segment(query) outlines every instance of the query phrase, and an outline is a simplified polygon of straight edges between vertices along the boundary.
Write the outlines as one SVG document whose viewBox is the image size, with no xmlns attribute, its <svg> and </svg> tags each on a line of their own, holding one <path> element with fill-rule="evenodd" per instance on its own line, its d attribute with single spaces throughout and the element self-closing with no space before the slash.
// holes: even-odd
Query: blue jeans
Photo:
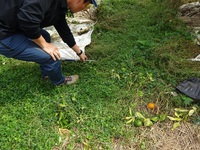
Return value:
<svg viewBox="0 0 200 150">
<path fill-rule="evenodd" d="M 54 61 L 51 57 L 51 56 L 41 49 L 41 48 L 28 38 L 22 33 L 17 33 L 13 35 L 0 41 L 0 54 L 5 56 L 9 58 L 12 58 L 25 61 L 29 61 L 37 63 L 40 65 L 42 76 L 48 76 L 52 83 L 56 85 L 58 85 L 64 82 L 65 81 L 65 77 L 62 74 L 60 60 L 58 60 Z M 51 39 L 49 33 L 46 31 L 42 29 L 41 32 L 43 36 L 47 42 L 50 42 Z"/>
</svg>

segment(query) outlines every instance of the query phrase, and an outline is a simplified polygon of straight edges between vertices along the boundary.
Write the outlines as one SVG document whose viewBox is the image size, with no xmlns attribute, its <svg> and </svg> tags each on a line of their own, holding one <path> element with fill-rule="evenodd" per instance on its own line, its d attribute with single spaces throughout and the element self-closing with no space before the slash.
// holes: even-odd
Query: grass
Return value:
<svg viewBox="0 0 200 150">
<path fill-rule="evenodd" d="M 89 63 L 67 62 L 62 62 L 63 71 L 66 75 L 73 74 L 79 74 L 80 80 L 77 84 L 70 86 L 55 87 L 48 82 L 44 82 L 40 78 L 39 66 L 34 63 L 29 63 L 7 58 L 0 56 L 0 112 L 1 116 L 0 127 L 0 149 L 5 150 L 13 149 L 17 150 L 40 149 L 73 149 L 81 149 L 81 147 L 87 149 L 113 149 L 113 145 L 116 141 L 126 146 L 132 139 L 135 144 L 135 148 L 141 149 L 145 147 L 147 140 L 138 138 L 141 129 L 126 124 L 124 118 L 129 115 L 129 107 L 133 112 L 140 111 L 147 115 L 150 115 L 146 109 L 147 102 L 154 101 L 160 108 L 159 113 L 170 113 L 174 107 L 188 108 L 194 105 L 189 98 L 180 94 L 175 97 L 170 94 L 179 82 L 192 76 L 196 77 L 200 77 L 198 63 L 189 61 L 186 59 L 196 57 L 199 53 L 199 48 L 193 42 L 190 32 L 186 26 L 176 18 L 178 3 L 174 1 L 176 5 L 172 5 L 173 1 L 157 0 L 145 0 L 141 1 L 137 0 L 104 0 L 99 7 L 99 18 L 92 37 L 92 43 L 86 50 L 89 58 L 97 60 L 94 62 Z M 67 129 L 67 137 L 59 135 L 59 128 Z"/>
</svg>

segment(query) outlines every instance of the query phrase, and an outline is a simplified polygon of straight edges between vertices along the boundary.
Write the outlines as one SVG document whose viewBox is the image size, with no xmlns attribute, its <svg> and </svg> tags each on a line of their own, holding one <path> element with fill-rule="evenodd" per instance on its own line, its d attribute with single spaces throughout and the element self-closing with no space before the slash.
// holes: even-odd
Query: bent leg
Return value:
<svg viewBox="0 0 200 150">
<path fill-rule="evenodd" d="M 27 47 L 21 54 L 14 57 L 16 59 L 28 61 L 32 61 L 37 63 L 40 64 L 41 72 L 42 70 L 43 75 L 47 75 L 53 83 L 57 85 L 63 83 L 65 81 L 65 77 L 62 74 L 61 69 L 60 60 L 57 60 L 55 61 L 50 57 L 51 56 L 42 50 L 34 47 Z"/>
<path fill-rule="evenodd" d="M 41 67 L 44 74 L 48 75 L 49 77 L 52 82 L 53 83 L 57 85 L 62 83 L 65 81 L 65 77 L 62 74 L 61 70 L 60 61 L 58 60 L 54 61 L 50 56 L 50 55 L 45 52 L 37 45 L 26 37 L 25 35 L 21 34 L 17 34 L 13 36 L 12 36 L 0 41 L 0 54 L 4 55 L 7 57 L 11 57 L 19 60 L 36 62 L 36 63 L 40 64 Z"/>
</svg>

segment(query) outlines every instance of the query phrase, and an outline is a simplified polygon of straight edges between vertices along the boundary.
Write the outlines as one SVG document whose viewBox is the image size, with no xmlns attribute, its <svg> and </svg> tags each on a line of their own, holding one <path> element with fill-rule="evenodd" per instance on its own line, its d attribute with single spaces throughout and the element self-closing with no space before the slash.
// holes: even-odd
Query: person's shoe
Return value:
<svg viewBox="0 0 200 150">
<path fill-rule="evenodd" d="M 64 84 L 70 85 L 78 81 L 79 77 L 78 75 L 72 75 L 70 76 L 66 76 L 65 79 L 65 83 Z"/>
<path fill-rule="evenodd" d="M 42 76 L 42 79 L 46 81 L 47 80 L 50 78 L 47 76 Z"/>
</svg>

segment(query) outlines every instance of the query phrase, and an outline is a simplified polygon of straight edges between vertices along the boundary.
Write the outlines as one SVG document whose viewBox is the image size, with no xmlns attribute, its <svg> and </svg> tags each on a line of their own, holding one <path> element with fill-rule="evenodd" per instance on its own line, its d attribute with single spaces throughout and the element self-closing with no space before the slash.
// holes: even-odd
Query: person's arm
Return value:
<svg viewBox="0 0 200 150">
<path fill-rule="evenodd" d="M 73 49 L 83 62 L 84 61 L 88 58 L 87 57 L 83 51 L 81 54 L 81 51 L 77 44 L 76 43 L 73 35 L 67 23 L 65 18 L 65 14 L 62 14 L 62 15 L 57 23 L 57 24 L 54 25 L 55 28 L 64 42 L 71 48 Z"/>
<path fill-rule="evenodd" d="M 43 1 L 31 0 L 33 1 L 28 1 L 27 4 L 22 6 L 19 11 L 17 15 L 19 27 L 21 31 L 22 30 L 28 38 L 32 39 L 36 39 L 40 37 L 41 35 L 40 31 L 41 29 L 40 24 L 44 18 L 45 13 L 46 13 L 50 6 L 52 0 L 49 0 L 49 4 L 45 3 L 48 0 Z"/>
<path fill-rule="evenodd" d="M 58 50 L 57 47 L 50 43 L 47 43 L 40 33 L 41 27 L 40 29 L 40 24 L 42 21 L 44 17 L 44 15 L 50 7 L 53 2 L 53 0 L 47 0 L 39 1 L 33 0 L 28 2 L 28 4 L 23 6 L 20 10 L 18 14 L 17 14 L 19 26 L 21 30 L 25 33 L 28 38 L 29 38 L 39 46 L 47 53 L 51 56 L 53 60 L 60 59 L 60 55 Z"/>
</svg>

